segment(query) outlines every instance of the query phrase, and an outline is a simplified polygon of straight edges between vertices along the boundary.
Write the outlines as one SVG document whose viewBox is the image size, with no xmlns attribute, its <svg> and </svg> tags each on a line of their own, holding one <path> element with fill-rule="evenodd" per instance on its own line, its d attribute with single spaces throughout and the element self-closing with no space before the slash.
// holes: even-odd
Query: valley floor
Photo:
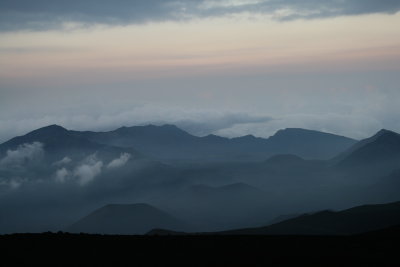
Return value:
<svg viewBox="0 0 400 267">
<path fill-rule="evenodd" d="M 377 233 L 355 236 L 332 236 L 328 237 L 316 236 L 215 236 L 211 235 L 173 236 L 110 236 L 60 233 L 28 234 L 17 234 L 0 236 L 1 261 L 3 266 L 19 266 L 23 265 L 82 266 L 94 265 L 115 266 L 119 265 L 138 266 L 231 266 L 400 266 L 400 260 L 398 255 L 400 240 L 400 233 L 397 229 Z"/>
</svg>

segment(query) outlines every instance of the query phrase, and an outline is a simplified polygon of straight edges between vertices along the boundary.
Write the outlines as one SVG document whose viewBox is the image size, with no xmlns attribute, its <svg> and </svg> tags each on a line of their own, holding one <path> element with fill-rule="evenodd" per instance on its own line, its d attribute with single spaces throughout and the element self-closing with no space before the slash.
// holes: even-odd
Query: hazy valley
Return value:
<svg viewBox="0 0 400 267">
<path fill-rule="evenodd" d="M 123 127 L 109 132 L 87 132 L 71 131 L 55 124 L 12 139 L 0 145 L 0 229 L 1 233 L 26 232 L 63 231 L 114 234 L 144 234 L 156 228 L 185 232 L 199 232 L 224 231 L 233 229 L 261 227 L 277 222 L 278 218 L 290 218 L 326 210 L 342 210 L 366 204 L 375 204 L 399 201 L 400 171 L 400 135 L 392 131 L 382 130 L 372 137 L 361 141 L 331 134 L 301 129 L 284 129 L 267 139 L 248 136 L 230 139 L 213 135 L 196 137 L 172 125 Z M 383 226 L 400 224 L 396 218 Z M 115 212 L 113 207 L 120 207 Z"/>
</svg>

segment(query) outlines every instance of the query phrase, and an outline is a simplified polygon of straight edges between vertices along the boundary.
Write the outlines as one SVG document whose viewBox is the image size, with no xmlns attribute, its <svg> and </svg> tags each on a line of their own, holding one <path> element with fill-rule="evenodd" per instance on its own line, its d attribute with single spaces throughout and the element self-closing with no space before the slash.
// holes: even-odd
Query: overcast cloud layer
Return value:
<svg viewBox="0 0 400 267">
<path fill-rule="evenodd" d="M 167 124 L 174 124 L 190 133 L 200 136 L 211 134 L 232 137 L 250 134 L 261 137 L 269 137 L 280 129 L 295 127 L 323 131 L 342 135 L 358 139 L 366 138 L 383 128 L 400 132 L 400 123 L 398 116 L 400 109 L 398 102 L 400 91 L 392 90 L 380 90 L 372 88 L 352 89 L 340 89 L 312 90 L 273 90 L 254 96 L 259 98 L 259 103 L 251 99 L 258 112 L 238 109 L 234 111 L 225 107 L 201 109 L 176 107 L 163 105 L 147 104 L 125 107 L 116 105 L 112 108 L 106 105 L 81 107 L 68 111 L 64 110 L 46 109 L 41 112 L 36 110 L 31 116 L 22 113 L 21 117 L 15 114 L 9 113 L 8 119 L 0 116 L 0 142 L 5 141 L 9 138 L 26 133 L 32 130 L 52 124 L 59 124 L 69 129 L 105 131 L 125 126 L 154 124 L 158 125 Z M 265 109 L 261 109 L 261 105 L 265 105 Z"/>
<path fill-rule="evenodd" d="M 84 25 L 101 24 L 119 25 L 157 21 L 176 20 L 182 20 L 201 17 L 220 16 L 249 12 L 268 15 L 277 20 L 309 19 L 339 16 L 378 13 L 397 13 L 400 9 L 400 2 L 396 0 L 327 0 L 323 1 L 313 0 L 212 0 L 201 1 L 191 0 L 182 1 L 178 0 L 137 0 L 133 1 L 121 0 L 112 1 L 102 0 L 73 0 L 69 1 L 53 0 L 39 0 L 35 1 L 15 0 L 5 0 L 0 2 L 0 29 L 5 30 L 31 29 L 40 30 L 61 27 L 66 22 L 76 22 Z"/>
</svg>

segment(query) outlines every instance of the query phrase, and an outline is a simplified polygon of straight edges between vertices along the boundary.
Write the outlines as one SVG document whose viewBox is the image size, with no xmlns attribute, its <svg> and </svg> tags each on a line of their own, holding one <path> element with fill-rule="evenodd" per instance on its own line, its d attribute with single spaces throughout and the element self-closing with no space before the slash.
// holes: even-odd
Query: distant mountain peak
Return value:
<svg viewBox="0 0 400 267">
<path fill-rule="evenodd" d="M 254 139 L 258 138 L 251 134 L 247 134 L 249 135 L 245 135 L 239 138 L 248 139 Z"/>
<path fill-rule="evenodd" d="M 379 130 L 377 133 L 377 134 L 388 133 L 386 132 L 391 132 L 391 131 L 383 128 L 384 129 Z"/>
<path fill-rule="evenodd" d="M 29 136 L 46 137 L 63 136 L 68 135 L 69 131 L 61 126 L 54 124 L 52 125 L 50 125 L 37 129 L 26 134 L 25 136 Z"/>
<path fill-rule="evenodd" d="M 42 131 L 56 132 L 54 131 L 60 132 L 64 132 L 69 131 L 63 127 L 56 124 L 51 124 L 53 125 L 49 125 L 38 129 L 33 132 L 40 132 L 38 131 L 44 132 Z"/>
<path fill-rule="evenodd" d="M 257 137 L 253 136 L 255 135 L 250 134 L 246 135 L 238 137 L 232 138 L 232 140 L 241 141 L 252 141 L 261 140 L 262 138 Z"/>
<path fill-rule="evenodd" d="M 57 124 L 52 124 L 50 125 L 49 125 L 45 127 L 42 128 L 58 128 L 65 129 L 65 128 Z"/>
<path fill-rule="evenodd" d="M 310 134 L 327 135 L 333 135 L 331 136 L 335 135 L 333 134 L 321 131 L 312 130 L 300 128 L 284 128 L 286 129 L 281 129 L 276 132 L 272 137 L 291 135 L 296 135 L 305 134 L 312 135 Z M 338 135 L 337 135 L 335 136 L 342 137 Z"/>
<path fill-rule="evenodd" d="M 377 133 L 373 136 L 378 137 L 385 135 L 399 135 L 395 132 L 390 130 L 385 129 L 381 129 L 381 130 L 377 132 Z"/>
<path fill-rule="evenodd" d="M 115 130 L 115 131 L 119 132 L 126 131 L 139 130 L 137 129 L 144 130 L 167 130 L 179 132 L 185 132 L 185 131 L 174 125 L 170 124 L 157 125 L 151 124 L 146 124 L 148 125 L 134 126 L 129 127 L 125 126 L 121 127 Z"/>
<path fill-rule="evenodd" d="M 339 168 L 352 169 L 358 172 L 362 172 L 366 175 L 382 175 L 383 170 L 389 172 L 398 167 L 398 163 L 400 159 L 400 134 L 384 129 L 382 129 L 373 136 L 369 138 L 362 140 L 336 158 L 334 160 Z"/>
<path fill-rule="evenodd" d="M 400 134 L 397 133 L 392 131 L 386 130 L 381 130 L 373 137 L 374 141 L 380 143 L 385 144 L 390 147 L 391 147 L 395 144 L 391 142 L 396 142 L 394 143 L 398 144 L 400 139 Z M 372 141 L 371 143 L 373 143 Z"/>
<path fill-rule="evenodd" d="M 377 133 L 370 137 L 362 140 L 356 143 L 351 147 L 345 151 L 334 158 L 333 159 L 334 162 L 339 162 L 346 159 L 348 157 L 353 153 L 367 146 L 372 144 L 377 141 L 385 141 L 385 139 L 391 139 L 391 138 L 395 139 L 399 137 L 400 137 L 398 133 L 386 129 L 382 129 L 377 132 Z"/>
<path fill-rule="evenodd" d="M 400 137 L 400 135 L 397 133 L 393 131 L 385 129 L 380 129 L 376 134 L 371 137 L 360 141 L 360 143 L 363 145 L 367 145 L 365 144 L 371 143 L 379 139 L 379 140 L 384 139 L 388 137 Z"/>
</svg>

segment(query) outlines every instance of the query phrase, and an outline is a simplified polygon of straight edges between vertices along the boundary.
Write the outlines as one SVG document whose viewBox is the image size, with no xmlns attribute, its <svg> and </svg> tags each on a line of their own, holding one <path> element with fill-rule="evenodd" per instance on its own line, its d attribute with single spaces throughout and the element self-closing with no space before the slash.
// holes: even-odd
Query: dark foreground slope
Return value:
<svg viewBox="0 0 400 267">
<path fill-rule="evenodd" d="M 285 236 L 115 236 L 56 234 L 23 234 L 0 236 L 0 249 L 2 253 L 2 266 L 48 265 L 57 266 L 168 266 L 399 266 L 400 260 L 398 254 L 399 235 L 382 235 L 378 232 L 370 235 L 340 237 L 306 236 L 289 237 Z"/>
<path fill-rule="evenodd" d="M 363 233 L 382 229 L 400 224 L 400 202 L 372 205 L 364 205 L 337 212 L 331 211 L 323 211 L 312 214 L 307 214 L 268 226 L 263 227 L 243 229 L 221 232 L 221 234 L 234 235 L 347 235 Z"/>
</svg>

